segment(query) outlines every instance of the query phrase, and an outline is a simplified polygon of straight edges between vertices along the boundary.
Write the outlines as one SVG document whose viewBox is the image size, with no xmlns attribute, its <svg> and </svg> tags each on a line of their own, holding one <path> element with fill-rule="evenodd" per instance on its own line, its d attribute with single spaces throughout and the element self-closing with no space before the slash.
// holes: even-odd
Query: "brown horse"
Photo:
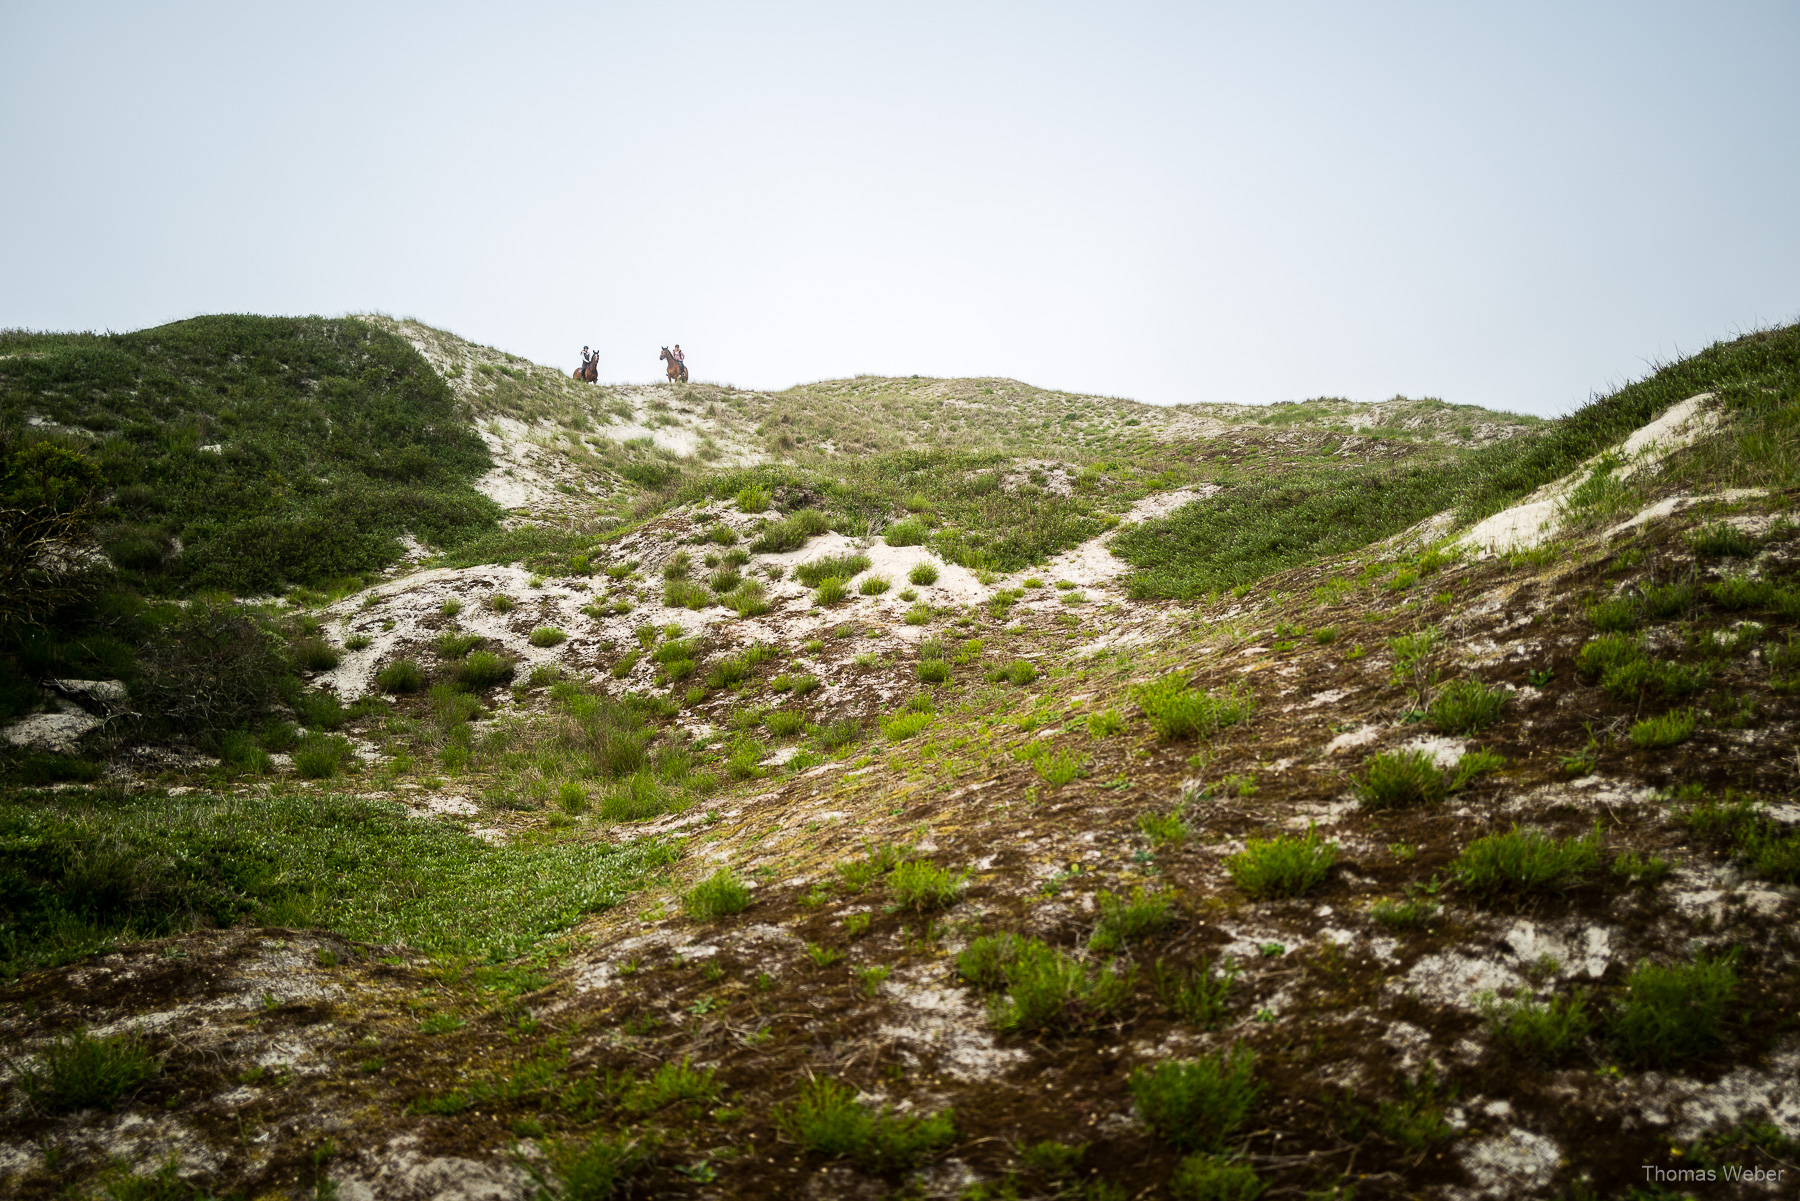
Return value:
<svg viewBox="0 0 1800 1201">
<path fill-rule="evenodd" d="M 598 357 L 596 353 L 587 363 L 573 372 L 571 377 L 575 380 L 592 383 L 597 382 Z"/>
<path fill-rule="evenodd" d="M 674 358 L 667 347 L 663 347 L 659 358 L 667 363 L 666 374 L 669 382 L 688 382 L 688 369 L 684 363 Z"/>
</svg>

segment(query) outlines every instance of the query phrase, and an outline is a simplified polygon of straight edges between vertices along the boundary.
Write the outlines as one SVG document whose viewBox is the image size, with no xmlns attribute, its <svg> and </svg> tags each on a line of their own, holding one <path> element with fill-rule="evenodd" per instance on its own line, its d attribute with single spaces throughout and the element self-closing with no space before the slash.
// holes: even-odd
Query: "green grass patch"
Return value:
<svg viewBox="0 0 1800 1201">
<path fill-rule="evenodd" d="M 419 692 L 425 685 L 425 673 L 416 661 L 407 656 L 380 668 L 375 675 L 376 684 L 382 691 L 393 694 L 407 694 Z"/>
<path fill-rule="evenodd" d="M 1112 965 L 1095 968 L 1038 940 L 1005 934 L 978 937 L 957 957 L 958 970 L 964 979 L 989 992 L 1003 987 L 1007 992 L 990 1000 L 989 1019 L 996 1028 L 1012 1033 L 1065 1032 L 1096 1028 L 1111 1019 L 1130 996 L 1136 974 L 1132 968 L 1119 973 Z"/>
<path fill-rule="evenodd" d="M 1475 679 L 1450 682 L 1437 690 L 1426 710 L 1426 721 L 1441 732 L 1467 735 L 1476 733 L 1494 724 L 1502 714 L 1510 695 L 1504 688 L 1486 686 Z"/>
<path fill-rule="evenodd" d="M 1511 1053 L 1548 1068 L 1558 1066 L 1583 1048 L 1597 1021 L 1585 989 L 1577 989 L 1569 996 L 1538 1003 L 1527 990 L 1519 990 L 1511 999 L 1501 999 L 1490 993 L 1478 998 L 1478 1005 L 1496 1042 Z"/>
<path fill-rule="evenodd" d="M 567 640 L 567 633 L 557 628 L 549 626 L 541 626 L 534 629 L 529 636 L 529 641 L 531 645 L 541 648 L 549 648 L 559 645 Z"/>
<path fill-rule="evenodd" d="M 901 906 L 921 913 L 954 905 L 960 898 L 969 878 L 968 871 L 954 872 L 922 860 L 912 860 L 895 865 L 888 876 L 888 885 L 896 900 Z"/>
<path fill-rule="evenodd" d="M 1171 967 L 1158 960 L 1152 974 L 1156 995 L 1166 1007 L 1185 1021 L 1203 1029 L 1211 1029 L 1221 1024 L 1228 1011 L 1228 995 L 1240 969 L 1234 961 L 1221 959 L 1203 959 L 1194 966 Z"/>
<path fill-rule="evenodd" d="M 56 1035 L 30 1058 L 17 1063 L 14 1084 L 32 1110 L 45 1116 L 93 1108 L 109 1108 L 160 1074 L 161 1062 L 150 1053 L 141 1035 L 131 1031 L 96 1038 L 83 1028 L 69 1033 Z"/>
<path fill-rule="evenodd" d="M 801 548 L 809 538 L 826 533 L 830 527 L 826 516 L 812 509 L 801 509 L 795 511 L 782 520 L 769 524 L 751 544 L 751 549 L 760 553 L 783 553 Z"/>
<path fill-rule="evenodd" d="M 1256 1055 L 1252 1049 L 1240 1043 L 1194 1060 L 1166 1062 L 1134 1070 L 1128 1081 L 1142 1122 L 1180 1150 L 1223 1150 L 1248 1118 L 1262 1091 L 1255 1077 Z"/>
<path fill-rule="evenodd" d="M 711 920 L 741 912 L 749 906 L 752 898 L 749 889 L 730 868 L 723 868 L 684 893 L 682 899 L 683 910 L 691 918 L 702 921 Z"/>
<path fill-rule="evenodd" d="M 886 1108 L 865 1106 L 856 1101 L 857 1089 L 816 1076 L 803 1084 L 793 1104 L 776 1108 L 775 1120 L 787 1136 L 809 1151 L 832 1158 L 849 1158 L 868 1171 L 883 1172 L 914 1168 L 942 1154 L 955 1140 L 954 1113 L 948 1109 L 929 1116 L 901 1116 Z"/>
<path fill-rule="evenodd" d="M 1227 858 L 1227 868 L 1235 883 L 1252 897 L 1299 896 L 1323 882 L 1337 858 L 1337 843 L 1325 843 L 1315 828 L 1310 828 L 1304 838 L 1283 835 L 1272 839 L 1248 839 L 1245 850 Z"/>
<path fill-rule="evenodd" d="M 1611 1044 L 1623 1059 L 1638 1066 L 1666 1068 L 1704 1056 L 1726 1043 L 1738 982 L 1734 954 L 1689 963 L 1664 965 L 1646 961 L 1638 963 L 1626 981 L 1626 994 L 1608 1024 Z"/>
<path fill-rule="evenodd" d="M 1128 900 L 1104 890 L 1095 897 L 1099 916 L 1096 928 L 1088 943 L 1090 950 L 1105 952 L 1120 951 L 1132 943 L 1152 938 L 1169 928 L 1176 920 L 1173 889 L 1165 889 L 1146 893 L 1142 886 L 1136 886 Z"/>
<path fill-rule="evenodd" d="M 585 843 L 491 845 L 441 823 L 417 821 L 404 806 L 317 793 L 180 798 L 71 790 L 56 794 L 20 793 L 0 803 L 0 863 L 11 881 L 9 921 L 0 931 L 5 973 L 59 963 L 130 941 L 237 923 L 326 928 L 369 942 L 405 944 L 433 953 L 513 957 L 590 913 L 615 905 L 673 857 L 661 843 L 618 848 Z M 472 894 L 488 899 L 482 907 L 465 904 Z"/>
<path fill-rule="evenodd" d="M 1629 737 L 1632 743 L 1641 749 L 1660 749 L 1676 745 L 1689 739 L 1695 731 L 1697 719 L 1693 708 L 1678 710 L 1673 710 L 1661 715 L 1642 719 L 1634 723 L 1629 730 Z"/>
<path fill-rule="evenodd" d="M 930 586 L 935 584 L 939 577 L 939 568 L 931 562 L 922 562 L 914 565 L 909 571 L 908 579 L 911 584 L 918 586 Z"/>
<path fill-rule="evenodd" d="M 1601 869 L 1603 853 L 1601 832 L 1557 840 L 1539 831 L 1514 827 L 1510 832 L 1482 837 L 1469 844 L 1450 865 L 1451 875 L 1468 890 L 1490 900 L 1507 894 L 1518 898 L 1566 891 L 1590 881 Z"/>
<path fill-rule="evenodd" d="M 1248 718 L 1255 708 L 1252 698 L 1237 686 L 1217 694 L 1191 687 L 1181 673 L 1172 673 L 1132 689 L 1132 698 L 1146 714 L 1160 737 L 1166 740 L 1211 736 L 1221 729 L 1238 724 Z"/>
<path fill-rule="evenodd" d="M 808 587 L 817 589 L 826 578 L 837 578 L 841 583 L 870 568 L 871 562 L 867 555 L 855 554 L 822 557 L 797 565 L 794 569 L 795 577 Z"/>
</svg>

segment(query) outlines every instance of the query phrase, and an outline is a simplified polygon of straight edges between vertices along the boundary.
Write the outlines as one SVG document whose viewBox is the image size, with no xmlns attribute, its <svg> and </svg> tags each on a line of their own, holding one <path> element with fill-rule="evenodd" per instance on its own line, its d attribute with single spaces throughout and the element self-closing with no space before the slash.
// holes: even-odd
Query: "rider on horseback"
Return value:
<svg viewBox="0 0 1800 1201">
<path fill-rule="evenodd" d="M 678 364 L 685 365 L 685 356 L 678 342 L 673 346 L 672 355 Z"/>
</svg>

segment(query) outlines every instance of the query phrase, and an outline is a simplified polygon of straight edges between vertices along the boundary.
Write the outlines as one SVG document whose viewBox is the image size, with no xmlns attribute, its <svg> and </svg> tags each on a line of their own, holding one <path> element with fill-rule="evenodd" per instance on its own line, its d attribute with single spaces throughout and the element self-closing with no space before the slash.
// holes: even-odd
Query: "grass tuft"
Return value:
<svg viewBox="0 0 1800 1201">
<path fill-rule="evenodd" d="M 1166 740 L 1210 736 L 1219 730 L 1243 722 L 1253 711 L 1253 701 L 1236 686 L 1219 695 L 1191 688 L 1182 673 L 1172 673 L 1152 682 L 1134 687 L 1132 698 L 1149 717 L 1159 736 Z"/>
<path fill-rule="evenodd" d="M 1478 997 L 1478 1005 L 1495 1040 L 1511 1052 L 1546 1067 L 1556 1067 L 1582 1047 L 1595 1024 L 1595 1018 L 1588 1006 L 1588 995 L 1585 989 L 1577 989 L 1567 998 L 1555 998 L 1547 1003 L 1536 1002 L 1528 991 L 1520 989 L 1510 1001 L 1488 993 Z"/>
<path fill-rule="evenodd" d="M 684 911 L 694 920 L 711 920 L 741 912 L 751 904 L 751 892 L 731 868 L 723 868 L 684 893 L 682 901 Z"/>
<path fill-rule="evenodd" d="M 1630 726 L 1629 737 L 1633 744 L 1641 749 L 1660 749 L 1676 745 L 1689 739 L 1695 731 L 1697 719 L 1693 708 L 1669 711 L 1659 716 L 1641 719 Z"/>
<path fill-rule="evenodd" d="M 1097 927 L 1089 941 L 1089 949 L 1115 953 L 1133 942 L 1150 938 L 1168 928 L 1175 920 L 1172 888 L 1147 894 L 1141 886 L 1136 886 L 1129 901 L 1106 891 L 1100 892 L 1096 898 L 1099 915 Z"/>
<path fill-rule="evenodd" d="M 954 872 L 922 860 L 914 860 L 897 864 L 888 875 L 888 885 L 901 906 L 921 913 L 954 905 L 959 899 L 969 877 L 968 871 Z"/>
<path fill-rule="evenodd" d="M 541 626 L 534 629 L 529 636 L 529 642 L 534 646 L 541 648 L 547 648 L 557 646 L 567 640 L 567 633 L 557 628 L 549 626 Z"/>
<path fill-rule="evenodd" d="M 1627 994 L 1609 1024 L 1612 1045 L 1626 1061 L 1645 1067 L 1667 1067 L 1701 1057 L 1726 1042 L 1728 1022 L 1738 983 L 1734 954 L 1685 964 L 1661 965 L 1645 961 L 1638 964 L 1627 979 Z"/>
<path fill-rule="evenodd" d="M 1587 882 L 1600 870 L 1602 855 L 1602 835 L 1598 829 L 1587 835 L 1558 841 L 1537 830 L 1523 830 L 1516 825 L 1507 833 L 1481 837 L 1469 845 L 1449 867 L 1454 878 L 1470 891 L 1490 899 L 1508 893 L 1520 896 L 1563 892 Z"/>
<path fill-rule="evenodd" d="M 927 586 L 934 585 L 939 577 L 939 568 L 931 562 L 921 562 L 913 566 L 908 573 L 908 578 L 910 583 L 917 586 Z"/>
<path fill-rule="evenodd" d="M 1438 690 L 1426 710 L 1426 720 L 1440 732 L 1470 735 L 1479 732 L 1498 720 L 1510 696 L 1504 688 L 1486 686 L 1475 679 L 1451 682 Z"/>
<path fill-rule="evenodd" d="M 405 694 L 416 693 L 424 687 L 425 677 L 423 670 L 417 662 L 410 658 L 402 658 L 383 667 L 376 673 L 375 682 L 382 691 L 393 694 Z"/>
<path fill-rule="evenodd" d="M 134 1031 L 96 1038 L 83 1028 L 69 1034 L 56 1036 L 29 1061 L 16 1065 L 15 1083 L 31 1108 L 42 1114 L 66 1113 L 89 1108 L 107 1108 L 158 1075 L 162 1063 L 150 1053 L 142 1037 Z"/>
<path fill-rule="evenodd" d="M 776 1122 L 791 1139 L 810 1151 L 833 1158 L 850 1158 L 868 1171 L 882 1172 L 914 1168 L 948 1149 L 956 1137 L 952 1109 L 928 1116 L 907 1117 L 891 1113 L 885 1106 L 877 1108 L 859 1104 L 855 1088 L 815 1076 L 802 1085 L 798 1098 L 789 1106 L 776 1108 Z"/>
<path fill-rule="evenodd" d="M 1226 860 L 1228 870 L 1237 885 L 1253 897 L 1288 896 L 1302 895 L 1322 882 L 1336 860 L 1337 843 L 1324 843 L 1315 828 L 1309 827 L 1306 837 L 1280 836 L 1271 840 L 1249 839 L 1245 849 Z"/>
</svg>

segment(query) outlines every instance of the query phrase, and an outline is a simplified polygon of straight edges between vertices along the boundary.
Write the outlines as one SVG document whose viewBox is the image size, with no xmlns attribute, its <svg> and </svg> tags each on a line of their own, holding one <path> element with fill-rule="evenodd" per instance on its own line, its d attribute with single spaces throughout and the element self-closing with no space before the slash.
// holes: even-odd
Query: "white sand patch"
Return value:
<svg viewBox="0 0 1800 1201">
<path fill-rule="evenodd" d="M 1465 752 L 1467 744 L 1464 740 L 1443 736 L 1421 736 L 1408 740 L 1401 749 L 1412 751 L 1421 751 L 1429 755 L 1438 769 L 1454 768 Z"/>
<path fill-rule="evenodd" d="M 1672 452 L 1694 443 L 1718 426 L 1719 415 L 1704 406 L 1714 394 L 1702 393 L 1673 405 L 1659 417 L 1633 433 L 1618 446 L 1588 459 L 1579 468 L 1533 492 L 1519 503 L 1479 522 L 1458 539 L 1457 545 L 1491 555 L 1533 548 L 1553 538 L 1562 524 L 1562 507 L 1567 497 L 1608 453 L 1624 460 L 1614 473 L 1622 480 L 1653 467 Z"/>
<path fill-rule="evenodd" d="M 1468 955 L 1452 950 L 1428 955 L 1417 961 L 1405 977 L 1390 982 L 1388 989 L 1398 994 L 1413 993 L 1422 999 L 1441 1005 L 1468 1010 L 1477 1008 L 1477 998 L 1482 992 L 1510 993 L 1523 984 L 1521 976 L 1508 965 L 1491 958 Z"/>
<path fill-rule="evenodd" d="M 1325 747 L 1323 753 L 1327 755 L 1334 755 L 1344 751 L 1358 749 L 1374 741 L 1381 734 L 1381 727 L 1377 725 L 1365 725 L 1355 730 L 1344 732 L 1333 738 Z"/>
<path fill-rule="evenodd" d="M 1669 516 L 1698 504 L 1721 501 L 1733 503 L 1769 494 L 1763 489 L 1728 489 L 1717 493 L 1700 495 L 1681 495 L 1662 499 L 1647 507 L 1632 517 L 1607 530 L 1605 536 L 1610 539 L 1643 525 Z M 1752 519 L 1740 518 L 1726 518 L 1728 523 L 1745 527 Z M 1761 531 L 1747 529 L 1747 532 L 1756 533 Z"/>
<path fill-rule="evenodd" d="M 1561 1147 L 1550 1137 L 1514 1126 L 1502 1134 L 1478 1139 L 1461 1145 L 1457 1153 L 1464 1167 L 1475 1182 L 1472 1187 L 1453 1187 L 1448 1195 L 1461 1201 L 1484 1201 L 1488 1198 L 1536 1196 L 1549 1187 L 1563 1159 Z"/>
</svg>

